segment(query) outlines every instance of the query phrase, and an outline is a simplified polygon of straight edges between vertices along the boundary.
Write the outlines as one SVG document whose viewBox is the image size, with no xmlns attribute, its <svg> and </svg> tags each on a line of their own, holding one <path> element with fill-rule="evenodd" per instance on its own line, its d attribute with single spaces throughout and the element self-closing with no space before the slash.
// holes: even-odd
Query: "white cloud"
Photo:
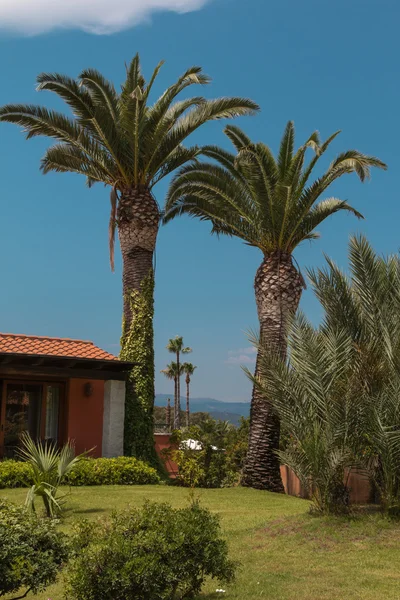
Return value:
<svg viewBox="0 0 400 600">
<path fill-rule="evenodd" d="M 256 360 L 256 356 L 257 350 L 253 347 L 241 348 L 234 350 L 230 350 L 228 353 L 228 358 L 225 362 L 226 364 L 235 365 L 250 364 L 254 364 Z"/>
<path fill-rule="evenodd" d="M 108 34 L 123 30 L 149 19 L 152 13 L 163 11 L 174 11 L 180 13 L 189 12 L 201 8 L 210 0 L 46 0 L 0 0 L 0 29 L 30 35 L 35 35 L 43 33 L 59 28 L 78 29 L 97 34 Z"/>
</svg>

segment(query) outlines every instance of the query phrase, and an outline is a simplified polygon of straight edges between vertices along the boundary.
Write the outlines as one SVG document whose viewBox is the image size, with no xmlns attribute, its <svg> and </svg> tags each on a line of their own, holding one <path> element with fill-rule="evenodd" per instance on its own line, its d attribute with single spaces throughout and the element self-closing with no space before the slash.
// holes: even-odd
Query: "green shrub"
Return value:
<svg viewBox="0 0 400 600">
<path fill-rule="evenodd" d="M 131 457 L 120 457 L 116 458 L 85 458 L 75 465 L 62 482 L 72 486 L 95 485 L 133 485 L 156 484 L 160 483 L 160 478 L 155 469 L 143 462 Z M 12 460 L 0 461 L 0 489 L 5 488 L 28 487 L 33 485 L 33 470 L 29 463 Z"/>
<path fill-rule="evenodd" d="M 185 430 L 176 430 L 171 437 L 172 446 L 166 453 L 178 466 L 178 474 L 174 483 L 187 487 L 199 487 L 208 488 L 231 487 L 239 484 L 241 471 L 248 445 L 249 419 L 242 419 L 238 428 L 227 422 L 217 421 L 209 417 L 197 425 L 193 425 Z M 189 439 L 199 442 L 200 448 L 195 450 L 184 444 Z"/>
<path fill-rule="evenodd" d="M 33 471 L 31 466 L 26 462 L 11 460 L 0 461 L 0 489 L 9 488 L 30 487 L 33 483 Z"/>
<path fill-rule="evenodd" d="M 67 552 L 66 535 L 56 531 L 54 522 L 40 519 L 22 507 L 16 506 L 5 501 L 0 501 L 0 596 L 28 590 L 34 593 L 44 590 L 48 585 L 54 582 L 63 562 L 67 559 Z"/>
<path fill-rule="evenodd" d="M 160 478 L 156 470 L 144 462 L 132 457 L 119 457 L 117 458 L 86 458 L 80 461 L 68 475 L 64 481 L 70 485 L 76 486 L 85 485 L 135 485 L 156 484 L 160 483 Z"/>
<path fill-rule="evenodd" d="M 221 538 L 218 518 L 195 502 L 186 508 L 174 509 L 166 504 L 147 504 L 141 509 L 114 514 L 111 520 L 90 528 L 81 522 L 75 543 L 78 556 L 71 562 L 67 578 L 67 597 L 76 600 L 127 600 L 179 600 L 193 597 L 200 592 L 205 579 L 210 576 L 221 582 L 232 581 L 234 574 L 235 566 L 228 558 L 227 543 Z"/>
</svg>

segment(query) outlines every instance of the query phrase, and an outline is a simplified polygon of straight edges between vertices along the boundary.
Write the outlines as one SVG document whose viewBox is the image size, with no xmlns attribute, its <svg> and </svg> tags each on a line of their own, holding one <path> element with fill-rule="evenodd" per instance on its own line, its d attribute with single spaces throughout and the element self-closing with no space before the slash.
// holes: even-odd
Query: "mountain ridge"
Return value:
<svg viewBox="0 0 400 600">
<path fill-rule="evenodd" d="M 230 421 L 236 425 L 240 422 L 240 417 L 248 417 L 250 413 L 250 402 L 226 402 L 214 399 L 215 398 L 198 398 L 194 397 L 190 399 L 190 409 L 192 413 L 197 412 L 208 412 L 213 418 L 217 419 Z M 170 398 L 172 406 L 174 399 L 172 394 L 156 394 L 155 401 L 155 405 L 161 407 L 165 407 L 167 403 L 167 399 Z M 181 396 L 181 406 L 184 410 L 186 398 Z"/>
</svg>

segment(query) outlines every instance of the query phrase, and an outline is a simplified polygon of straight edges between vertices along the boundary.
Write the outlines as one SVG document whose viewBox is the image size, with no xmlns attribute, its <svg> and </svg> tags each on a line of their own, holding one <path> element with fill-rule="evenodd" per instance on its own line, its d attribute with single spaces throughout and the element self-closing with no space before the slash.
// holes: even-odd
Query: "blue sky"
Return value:
<svg viewBox="0 0 400 600">
<path fill-rule="evenodd" d="M 295 255 L 302 269 L 324 264 L 324 251 L 345 268 L 347 243 L 350 233 L 364 231 L 380 253 L 398 251 L 400 209 L 398 188 L 400 83 L 398 75 L 400 6 L 393 0 L 338 0 L 334 3 L 318 0 L 208 0 L 151 0 L 146 6 L 168 6 L 177 10 L 142 13 L 142 0 L 89 0 L 85 3 L 72 3 L 73 11 L 54 10 L 68 4 L 63 0 L 0 0 L 0 103 L 15 102 L 40 103 L 61 108 L 49 94 L 35 92 L 35 76 L 42 71 L 59 71 L 75 77 L 85 67 L 96 67 L 117 84 L 123 79 L 125 63 L 139 50 L 145 74 L 149 74 L 161 58 L 167 60 L 157 83 L 159 93 L 190 65 L 199 63 L 213 79 L 206 96 L 237 95 L 252 97 L 263 109 L 257 117 L 240 119 L 240 125 L 254 140 L 263 140 L 276 151 L 286 120 L 295 120 L 299 144 L 316 128 L 324 139 L 336 129 L 342 129 L 327 160 L 343 149 L 354 148 L 377 156 L 389 164 L 388 172 L 374 172 L 371 181 L 363 185 L 353 175 L 343 179 L 329 193 L 347 199 L 367 217 L 362 223 L 347 215 L 334 217 L 320 228 L 321 240 L 299 248 Z M 109 271 L 107 240 L 109 201 L 107 189 L 99 186 L 87 191 L 83 179 L 73 175 L 40 175 L 39 162 L 47 141 L 39 138 L 27 143 L 17 127 L 3 124 L 0 128 L 1 175 L 0 180 L 0 247 L 1 257 L 0 331 L 90 339 L 111 352 L 118 352 L 121 306 L 121 263 L 118 255 L 115 274 Z M 239 365 L 253 361 L 245 331 L 257 325 L 252 284 L 262 254 L 236 240 L 212 238 L 207 224 L 183 218 L 161 229 L 157 250 L 157 274 L 155 328 L 157 392 L 172 393 L 171 384 L 158 373 L 170 359 L 164 347 L 170 337 L 180 334 L 194 350 L 191 360 L 199 367 L 193 379 L 193 395 L 232 401 L 248 400 L 251 389 Z M 227 145 L 222 132 L 223 123 L 208 124 L 192 141 Z M 302 309 L 317 323 L 321 309 L 308 289 L 302 300 Z M 167 184 L 163 182 L 154 191 L 162 204 Z"/>
</svg>

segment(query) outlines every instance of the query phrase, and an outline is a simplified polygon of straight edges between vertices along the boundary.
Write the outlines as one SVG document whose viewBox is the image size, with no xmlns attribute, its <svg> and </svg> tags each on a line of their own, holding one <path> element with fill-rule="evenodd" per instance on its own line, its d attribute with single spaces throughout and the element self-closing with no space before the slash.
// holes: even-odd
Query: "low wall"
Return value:
<svg viewBox="0 0 400 600">
<path fill-rule="evenodd" d="M 170 440 L 170 433 L 155 433 L 154 436 L 155 449 L 159 457 L 160 457 L 164 464 L 168 474 L 171 478 L 175 478 L 178 472 L 178 466 L 175 462 L 170 459 L 166 459 L 165 455 L 163 454 L 163 450 L 167 450 L 171 447 Z"/>
<path fill-rule="evenodd" d="M 354 469 L 349 471 L 346 473 L 345 482 L 350 490 L 350 502 L 353 504 L 366 504 L 372 502 L 372 490 L 368 479 L 365 474 Z M 303 498 L 307 498 L 307 494 L 300 481 L 290 468 L 286 466 L 281 466 L 280 468 L 283 485 L 287 494 Z"/>
<path fill-rule="evenodd" d="M 345 483 L 350 489 L 350 502 L 354 504 L 366 504 L 372 502 L 372 496 L 371 487 L 367 477 L 362 473 L 356 470 L 352 470 L 346 474 Z M 166 460 L 162 451 L 170 448 L 170 433 L 154 433 L 154 440 L 156 452 L 163 461 L 166 469 L 171 478 L 175 478 L 178 472 L 178 467 L 176 463 L 170 459 Z M 280 468 L 281 476 L 286 494 L 303 498 L 307 498 L 307 494 L 300 482 L 298 478 L 289 467 L 282 465 Z"/>
</svg>

